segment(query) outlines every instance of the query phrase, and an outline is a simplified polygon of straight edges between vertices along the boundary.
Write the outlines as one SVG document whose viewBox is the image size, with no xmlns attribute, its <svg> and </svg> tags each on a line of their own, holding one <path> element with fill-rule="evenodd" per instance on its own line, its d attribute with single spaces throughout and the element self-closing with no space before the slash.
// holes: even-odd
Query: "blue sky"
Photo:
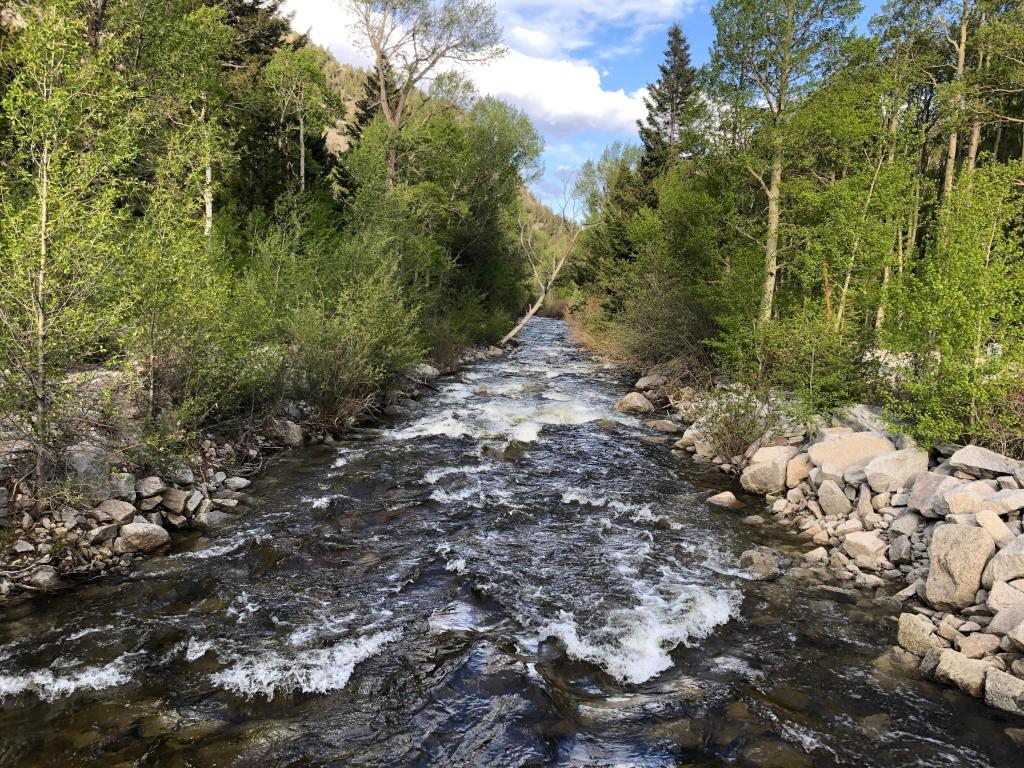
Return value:
<svg viewBox="0 0 1024 768">
<path fill-rule="evenodd" d="M 690 42 L 693 61 L 698 65 L 705 62 L 715 33 L 709 13 L 712 3 L 705 0 L 497 0 L 496 5 L 509 53 L 500 61 L 469 72 L 481 93 L 496 95 L 526 111 L 545 139 L 544 176 L 534 186 L 535 192 L 550 204 L 561 194 L 561 178 L 615 141 L 636 142 L 635 120 L 645 114 L 642 101 L 646 84 L 657 78 L 657 65 L 662 61 L 667 26 L 677 20 Z M 299 32 L 309 32 L 315 42 L 330 49 L 340 61 L 365 66 L 369 61 L 360 49 L 356 33 L 339 0 L 286 0 L 286 7 L 294 13 L 293 25 Z M 880 6 L 880 0 L 866 0 L 862 23 Z"/>
</svg>

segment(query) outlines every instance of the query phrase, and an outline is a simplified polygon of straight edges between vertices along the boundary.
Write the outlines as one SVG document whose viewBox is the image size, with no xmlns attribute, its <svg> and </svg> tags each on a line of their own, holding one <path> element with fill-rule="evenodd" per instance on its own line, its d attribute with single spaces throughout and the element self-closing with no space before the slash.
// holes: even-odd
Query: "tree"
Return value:
<svg viewBox="0 0 1024 768">
<path fill-rule="evenodd" d="M 346 131 L 351 146 L 358 143 L 364 129 L 377 115 L 383 112 L 381 105 L 381 91 L 376 68 L 367 73 L 360 97 L 355 103 L 353 119 L 349 122 Z M 394 94 L 396 90 L 392 73 L 389 64 L 384 67 L 389 81 L 383 90 L 388 93 Z"/>
<path fill-rule="evenodd" d="M 1 104 L 11 130 L 2 142 L 5 167 L 0 182 L 0 267 L 5 277 L 0 283 L 0 387 L 6 407 L 30 401 L 37 501 L 42 509 L 52 446 L 51 413 L 63 404 L 65 374 L 89 356 L 102 354 L 104 337 L 115 327 L 122 303 L 111 285 L 121 259 L 122 214 L 119 199 L 125 190 L 121 175 L 134 153 L 132 99 L 115 70 L 117 49 L 102 42 L 94 52 L 88 42 L 88 21 L 78 0 L 44 0 L 25 13 L 26 27 L 17 37 L 10 52 L 16 71 Z"/>
<path fill-rule="evenodd" d="M 308 46 L 295 49 L 283 46 L 274 54 L 265 70 L 266 83 L 274 94 L 280 113 L 280 120 L 283 131 L 288 119 L 294 119 L 298 133 L 299 171 L 299 190 L 304 191 L 306 187 L 306 129 L 321 130 L 336 110 L 335 100 L 327 86 L 323 70 L 324 56 L 319 50 Z"/>
<path fill-rule="evenodd" d="M 541 222 L 537 220 L 534 208 L 524 204 L 518 215 L 519 247 L 529 265 L 533 281 L 537 289 L 537 297 L 517 325 L 500 340 L 499 345 L 504 345 L 518 334 L 545 303 L 568 260 L 574 252 L 580 235 L 586 227 L 578 223 L 579 215 L 579 196 L 573 187 L 571 178 L 566 177 L 563 182 L 563 190 L 561 208 L 557 218 L 557 228 L 552 237 L 543 235 Z"/>
<path fill-rule="evenodd" d="M 648 113 L 644 121 L 638 121 L 639 134 L 644 151 L 641 168 L 647 178 L 651 179 L 663 172 L 677 161 L 684 148 L 686 129 L 698 100 L 696 88 L 696 69 L 691 66 L 689 45 L 678 24 L 673 24 L 668 31 L 668 46 L 665 52 L 665 61 L 659 65 L 660 79 L 648 85 L 648 95 L 643 99 Z"/>
<path fill-rule="evenodd" d="M 500 46 L 501 30 L 497 23 L 494 6 L 485 0 L 341 0 L 354 14 L 363 37 L 362 43 L 373 59 L 379 91 L 379 105 L 389 128 L 389 142 L 387 152 L 387 179 L 389 187 L 395 185 L 398 167 L 399 137 L 412 114 L 415 102 L 430 77 L 447 64 L 467 64 L 484 62 L 504 54 L 504 49 Z M 388 77 L 393 72 L 393 82 Z"/>
<path fill-rule="evenodd" d="M 745 166 L 761 187 L 767 200 L 764 249 L 764 284 L 759 315 L 762 323 L 771 319 L 778 269 L 781 193 L 784 174 L 787 124 L 800 100 L 838 61 L 840 44 L 848 37 L 848 29 L 860 9 L 859 0 L 719 0 L 712 10 L 716 36 L 711 55 L 710 69 L 720 100 L 744 113 L 730 117 L 755 122 L 763 138 L 766 158 L 750 158 Z"/>
</svg>

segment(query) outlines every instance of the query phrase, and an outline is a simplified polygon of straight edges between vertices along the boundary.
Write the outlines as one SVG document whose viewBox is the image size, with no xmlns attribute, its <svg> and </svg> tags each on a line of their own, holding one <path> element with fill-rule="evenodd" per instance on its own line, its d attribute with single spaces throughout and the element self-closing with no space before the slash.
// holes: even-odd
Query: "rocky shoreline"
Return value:
<svg viewBox="0 0 1024 768">
<path fill-rule="evenodd" d="M 222 441 L 209 434 L 189 460 L 176 462 L 160 473 L 137 474 L 124 465 L 111 469 L 112 463 L 102 450 L 79 452 L 68 461 L 78 471 L 82 492 L 75 500 L 38 512 L 35 500 L 28 491 L 11 493 L 0 485 L 0 603 L 23 593 L 44 592 L 71 587 L 78 580 L 106 573 L 127 573 L 142 559 L 168 551 L 174 532 L 215 527 L 242 513 L 252 497 L 245 491 L 273 453 L 309 444 L 332 443 L 339 437 L 307 425 L 302 404 L 291 404 L 281 415 L 265 418 L 258 433 L 245 441 Z M 348 422 L 346 436 L 359 436 L 361 429 L 382 417 L 402 416 L 414 400 L 435 389 L 430 382 L 443 374 L 437 368 L 424 363 L 402 378 L 404 385 L 379 396 L 377 406 Z M 502 354 L 502 349 L 469 349 L 452 370 L 465 363 Z"/>
<path fill-rule="evenodd" d="M 671 446 L 672 452 L 737 476 L 744 491 L 764 498 L 768 512 L 746 518 L 753 525 L 771 521 L 790 530 L 804 549 L 799 567 L 811 576 L 834 587 L 867 591 L 880 601 L 896 601 L 900 608 L 893 652 L 904 665 L 916 667 L 924 677 L 955 687 L 1003 711 L 1024 717 L 1024 534 L 1021 517 L 1024 506 L 1024 463 L 978 446 L 940 445 L 927 452 L 886 423 L 878 410 L 860 404 L 807 427 L 785 418 L 735 456 L 719 456 L 709 433 L 714 431 L 708 399 L 730 393 L 672 389 L 658 372 L 649 372 L 615 406 L 617 411 L 639 415 L 655 434 L 644 439 Z M 758 579 L 778 576 L 782 560 L 769 550 L 753 549 L 743 553 L 739 563 Z M 747 506 L 730 490 L 709 496 L 707 504 L 739 511 Z"/>
</svg>

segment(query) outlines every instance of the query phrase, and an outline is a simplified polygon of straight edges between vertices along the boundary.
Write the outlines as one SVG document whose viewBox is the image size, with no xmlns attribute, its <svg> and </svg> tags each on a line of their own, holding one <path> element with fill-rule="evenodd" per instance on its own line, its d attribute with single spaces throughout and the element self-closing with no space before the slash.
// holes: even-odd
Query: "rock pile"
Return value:
<svg viewBox="0 0 1024 768">
<path fill-rule="evenodd" d="M 672 449 L 736 474 L 745 492 L 765 496 L 775 521 L 792 529 L 807 545 L 803 566 L 821 579 L 875 591 L 878 598 L 899 601 L 903 609 L 896 634 L 899 646 L 920 657 L 920 672 L 934 680 L 956 686 L 998 708 L 1024 716 L 1024 534 L 1021 517 L 1024 506 L 1024 463 L 978 446 L 941 445 L 930 452 L 918 448 L 910 437 L 892 433 L 877 411 L 866 406 L 854 406 L 833 422 L 807 429 L 786 423 L 751 444 L 741 457 L 717 456 L 699 415 L 707 411 L 690 391 L 671 399 L 667 393 L 644 393 L 646 401 L 671 400 L 676 421 L 688 425 Z M 737 509 L 741 503 L 728 490 L 708 498 L 709 505 Z M 753 571 L 770 573 L 761 553 L 743 553 Z M 637 389 L 653 379 L 650 374 L 637 383 Z"/>
</svg>

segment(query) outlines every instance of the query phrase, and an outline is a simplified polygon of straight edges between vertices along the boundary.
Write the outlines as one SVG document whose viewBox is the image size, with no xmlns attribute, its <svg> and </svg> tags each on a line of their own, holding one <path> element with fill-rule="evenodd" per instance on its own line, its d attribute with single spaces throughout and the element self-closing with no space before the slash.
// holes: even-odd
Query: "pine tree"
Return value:
<svg viewBox="0 0 1024 768">
<path fill-rule="evenodd" d="M 644 151 L 641 169 L 645 176 L 653 178 L 672 165 L 684 149 L 686 125 L 696 98 L 696 69 L 691 65 L 689 45 L 678 24 L 673 24 L 668 33 L 668 46 L 665 52 L 665 62 L 659 65 L 660 77 L 658 81 L 648 85 L 649 96 L 644 99 L 648 114 L 645 121 L 638 121 L 639 132 Z"/>
</svg>

